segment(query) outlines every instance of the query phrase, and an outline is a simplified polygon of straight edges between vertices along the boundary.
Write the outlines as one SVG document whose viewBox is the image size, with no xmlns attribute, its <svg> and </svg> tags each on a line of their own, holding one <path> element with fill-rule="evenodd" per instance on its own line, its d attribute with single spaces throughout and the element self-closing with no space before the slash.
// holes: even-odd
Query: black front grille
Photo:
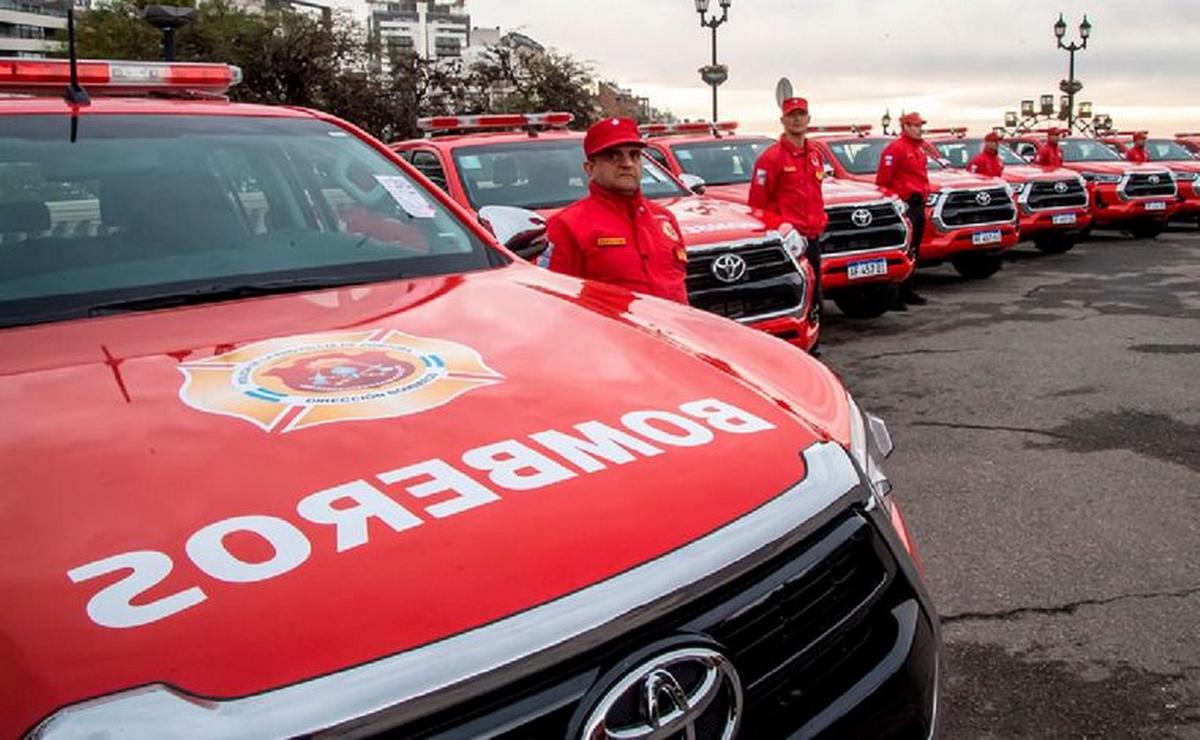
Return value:
<svg viewBox="0 0 1200 740">
<path fill-rule="evenodd" d="M 892 613 L 899 605 L 914 605 L 915 593 L 877 531 L 861 514 L 848 512 L 805 541 L 698 600 L 681 605 L 668 616 L 542 673 L 395 731 L 389 737 L 451 737 L 485 735 L 511 739 L 565 737 L 572 716 L 596 678 L 641 647 L 678 634 L 704 634 L 720 643 L 738 671 L 746 695 L 742 737 L 775 737 L 804 728 L 826 708 L 862 681 L 893 651 L 898 631 Z"/>
<path fill-rule="evenodd" d="M 891 204 L 881 203 L 863 206 L 838 206 L 827 208 L 828 224 L 820 242 L 822 254 L 834 254 L 892 247 L 901 247 L 905 246 L 906 230 L 901 216 Z M 862 218 L 863 211 L 870 215 L 870 219 Z M 854 214 L 860 214 L 857 221 Z"/>
<path fill-rule="evenodd" d="M 1012 221 L 1015 217 L 1015 206 L 1004 188 L 990 188 L 982 190 L 953 191 L 945 195 L 940 217 L 946 226 L 967 226 L 979 224 Z"/>
<path fill-rule="evenodd" d="M 1032 210 L 1044 210 L 1060 208 L 1085 206 L 1087 202 L 1087 196 L 1085 188 L 1077 179 L 1066 179 L 1058 181 L 1034 181 L 1026 200 L 1028 207 Z"/>
<path fill-rule="evenodd" d="M 732 245 L 727 248 L 713 249 L 689 256 L 686 284 L 691 305 L 732 319 L 745 319 L 800 307 L 804 299 L 804 282 L 794 263 L 777 240 L 748 246 Z M 713 271 L 714 262 L 722 256 L 731 254 L 741 257 L 746 263 L 745 273 L 737 282 L 727 283 L 719 279 Z"/>
<path fill-rule="evenodd" d="M 1172 196 L 1176 195 L 1176 186 L 1170 174 L 1166 172 L 1160 173 L 1139 173 L 1130 175 L 1124 189 L 1125 197 L 1136 198 Z"/>
</svg>

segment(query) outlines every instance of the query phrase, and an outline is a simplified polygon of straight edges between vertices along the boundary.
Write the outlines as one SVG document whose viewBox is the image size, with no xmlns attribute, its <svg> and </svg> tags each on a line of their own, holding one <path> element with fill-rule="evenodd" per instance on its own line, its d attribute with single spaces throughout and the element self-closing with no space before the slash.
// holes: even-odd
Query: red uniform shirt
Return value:
<svg viewBox="0 0 1200 740">
<path fill-rule="evenodd" d="M 631 197 L 610 192 L 592 183 L 589 195 L 564 209 L 547 220 L 547 233 L 550 244 L 538 262 L 553 271 L 621 286 L 633 291 L 653 295 L 686 304 L 688 300 L 685 283 L 687 256 L 677 219 L 666 208 L 646 199 L 640 192 Z"/>
<path fill-rule="evenodd" d="M 1061 167 L 1063 163 L 1063 157 L 1061 149 L 1058 144 L 1052 144 L 1048 142 L 1039 148 L 1035 161 L 1036 164 L 1049 167 Z"/>
<path fill-rule="evenodd" d="M 1144 145 L 1133 145 L 1125 152 L 1125 157 L 1128 161 L 1136 163 L 1146 163 L 1149 159 L 1148 153 Z"/>
<path fill-rule="evenodd" d="M 886 192 L 892 193 L 904 200 L 915 194 L 926 196 L 930 190 L 927 168 L 927 155 L 922 141 L 902 135 L 883 150 L 876 176 L 876 184 Z"/>
<path fill-rule="evenodd" d="M 998 153 L 994 152 L 990 152 L 985 149 L 973 158 L 967 166 L 967 170 L 972 173 L 987 176 L 998 177 L 1002 175 L 1003 169 L 1003 164 Z"/>
<path fill-rule="evenodd" d="M 748 197 L 748 205 L 775 215 L 794 226 L 799 232 L 811 241 L 817 239 L 825 229 L 828 219 L 825 211 L 821 184 L 824 176 L 824 165 L 820 153 L 807 140 L 799 147 L 785 137 L 759 155 L 754 167 Z"/>
</svg>

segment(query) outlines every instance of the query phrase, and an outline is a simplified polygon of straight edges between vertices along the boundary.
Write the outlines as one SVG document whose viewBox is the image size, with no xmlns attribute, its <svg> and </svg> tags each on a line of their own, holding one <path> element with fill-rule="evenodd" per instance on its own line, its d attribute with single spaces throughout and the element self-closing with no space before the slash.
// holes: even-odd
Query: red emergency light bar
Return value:
<svg viewBox="0 0 1200 740">
<path fill-rule="evenodd" d="M 574 119 L 574 114 L 567 112 L 549 112 L 533 114 L 490 114 L 455 116 L 438 116 L 418 119 L 417 124 L 422 131 L 433 132 L 473 130 L 507 130 L 539 127 L 544 128 L 567 127 Z"/>
<path fill-rule="evenodd" d="M 968 130 L 964 127 L 948 127 L 944 128 L 925 129 L 924 134 L 943 135 L 949 135 L 959 138 L 963 138 Z"/>
<path fill-rule="evenodd" d="M 206 63 L 173 63 L 79 60 L 77 64 L 78 83 L 94 95 L 143 95 L 151 93 L 195 92 L 221 96 L 243 79 L 240 68 L 230 65 Z M 0 58 L 0 92 L 42 95 L 60 95 L 70 81 L 70 66 L 67 60 L 47 59 Z"/>
<path fill-rule="evenodd" d="M 711 133 L 717 136 L 720 132 L 733 133 L 738 127 L 738 121 L 723 121 L 718 123 L 700 122 L 668 123 L 645 124 L 638 127 L 640 133 L 649 136 L 656 136 L 690 134 L 702 134 Z"/>
<path fill-rule="evenodd" d="M 1106 132 L 1105 136 L 1133 136 L 1139 134 L 1146 134 L 1148 137 L 1148 132 L 1144 130 L 1124 130 L 1122 131 Z"/>
<path fill-rule="evenodd" d="M 1182 132 L 1180 133 L 1176 133 L 1174 136 L 1178 138 L 1183 138 L 1200 137 L 1200 132 Z"/>
<path fill-rule="evenodd" d="M 811 134 L 826 134 L 849 133 L 860 136 L 864 136 L 870 133 L 873 128 L 873 124 L 852 124 L 848 125 L 834 125 L 810 126 L 806 131 Z"/>
</svg>

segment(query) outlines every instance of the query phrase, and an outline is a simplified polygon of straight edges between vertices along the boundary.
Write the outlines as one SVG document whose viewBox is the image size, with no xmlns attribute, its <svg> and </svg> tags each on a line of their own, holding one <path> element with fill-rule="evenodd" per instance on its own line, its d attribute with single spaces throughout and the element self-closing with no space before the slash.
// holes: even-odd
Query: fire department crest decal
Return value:
<svg viewBox="0 0 1200 740">
<path fill-rule="evenodd" d="M 474 389 L 500 382 L 504 378 L 486 365 L 476 350 L 456 342 L 419 337 L 394 330 L 304 335 L 262 341 L 222 354 L 180 365 L 185 378 L 179 397 L 196 410 L 244 419 L 269 432 L 288 432 L 332 422 L 389 418 L 419 413 L 442 405 Z"/>
</svg>

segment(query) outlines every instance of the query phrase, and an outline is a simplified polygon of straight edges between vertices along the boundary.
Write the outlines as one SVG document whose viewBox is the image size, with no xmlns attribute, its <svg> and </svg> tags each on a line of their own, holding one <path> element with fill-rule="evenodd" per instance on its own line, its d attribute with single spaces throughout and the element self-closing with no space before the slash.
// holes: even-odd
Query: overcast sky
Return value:
<svg viewBox="0 0 1200 740">
<path fill-rule="evenodd" d="M 1067 74 L 1068 53 L 1056 49 L 1052 26 L 1062 10 L 1072 39 L 1085 11 L 1094 26 L 1087 50 L 1076 54 L 1076 75 L 1086 86 L 1076 100 L 1094 100 L 1096 112 L 1108 112 L 1119 128 L 1146 128 L 1161 136 L 1185 129 L 1200 130 L 1200 0 L 1002 0 L 995 2 L 963 0 L 732 0 L 729 19 L 718 31 L 718 59 L 730 67 L 730 79 L 720 90 L 720 117 L 739 119 L 745 128 L 770 131 L 778 127 L 773 91 L 778 78 L 788 76 L 799 94 L 809 97 L 814 123 L 877 122 L 884 110 L 917 109 L 935 126 L 966 124 L 978 132 L 1002 122 L 1003 111 L 1017 108 L 1020 99 L 1052 92 Z M 711 112 L 711 93 L 699 80 L 697 68 L 709 62 L 711 35 L 700 27 L 693 0 L 467 0 L 473 25 L 521 30 L 537 40 L 590 63 L 599 77 L 613 80 L 682 117 L 707 118 Z"/>
</svg>

